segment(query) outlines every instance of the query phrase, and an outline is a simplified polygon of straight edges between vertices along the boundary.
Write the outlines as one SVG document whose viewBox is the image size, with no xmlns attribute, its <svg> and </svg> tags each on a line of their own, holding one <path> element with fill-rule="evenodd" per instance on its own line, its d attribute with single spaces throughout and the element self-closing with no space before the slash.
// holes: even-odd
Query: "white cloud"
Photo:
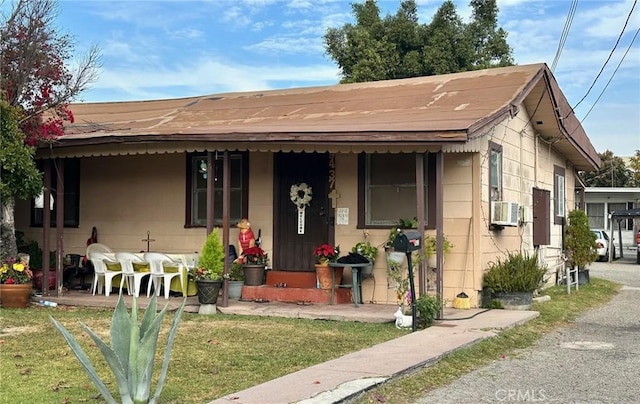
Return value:
<svg viewBox="0 0 640 404">
<path fill-rule="evenodd" d="M 288 36 L 273 36 L 258 43 L 243 48 L 260 54 L 280 53 L 285 54 L 315 54 L 324 52 L 322 41 L 317 38 L 311 38 Z"/>
<path fill-rule="evenodd" d="M 148 70 L 132 69 L 105 69 L 99 80 L 85 96 L 86 101 L 100 101 L 95 96 L 102 90 L 108 90 L 120 94 L 118 100 L 138 100 L 202 95 L 222 92 L 263 90 L 283 87 L 278 83 L 296 83 L 283 86 L 288 87 L 295 85 L 317 85 L 338 82 L 338 68 L 325 65 L 299 67 L 283 66 L 258 66 L 226 63 L 212 58 L 198 60 L 172 68 L 166 66 Z"/>
<path fill-rule="evenodd" d="M 235 26 L 242 27 L 248 26 L 252 22 L 251 18 L 244 12 L 242 8 L 238 7 L 232 7 L 228 9 L 223 13 L 223 21 L 234 24 Z"/>
</svg>

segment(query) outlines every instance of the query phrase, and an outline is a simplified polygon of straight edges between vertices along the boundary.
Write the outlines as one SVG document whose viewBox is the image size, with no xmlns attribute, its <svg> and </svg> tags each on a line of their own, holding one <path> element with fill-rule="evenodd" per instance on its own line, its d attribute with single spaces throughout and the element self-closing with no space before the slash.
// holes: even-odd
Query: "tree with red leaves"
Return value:
<svg viewBox="0 0 640 404">
<path fill-rule="evenodd" d="M 99 66 L 99 50 L 96 46 L 92 47 L 74 69 L 69 69 L 68 64 L 74 49 L 73 37 L 58 31 L 54 24 L 57 13 L 57 2 L 53 0 L 18 0 L 0 26 L 0 98 L 17 111 L 17 126 L 24 135 L 24 147 L 28 148 L 54 140 L 64 134 L 64 122 L 73 122 L 73 116 L 68 105 L 95 80 Z M 0 181 L 2 192 L 2 207 L 3 211 L 1 228 L 2 248 L 0 255 L 14 254 L 16 250 L 13 206 L 16 198 L 26 199 L 35 195 L 27 194 L 11 188 L 9 184 L 19 183 L 21 172 L 9 169 L 14 165 L 11 154 L 5 153 L 2 157 L 0 168 Z M 1 136 L 16 136 L 2 131 Z M 39 190 L 43 189 L 41 177 L 40 182 Z M 31 157 L 30 164 L 34 163 Z"/>
</svg>

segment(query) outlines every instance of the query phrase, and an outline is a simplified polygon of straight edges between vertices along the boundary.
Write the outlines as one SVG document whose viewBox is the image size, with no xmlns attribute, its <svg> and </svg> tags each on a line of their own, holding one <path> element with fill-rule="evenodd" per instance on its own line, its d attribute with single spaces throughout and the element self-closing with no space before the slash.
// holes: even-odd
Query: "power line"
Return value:
<svg viewBox="0 0 640 404">
<path fill-rule="evenodd" d="M 552 61 L 551 71 L 554 72 L 556 67 L 565 44 L 567 39 L 570 28 L 571 27 L 574 15 L 577 8 L 578 0 L 573 0 L 568 13 L 558 46 L 553 62 Z"/>
<path fill-rule="evenodd" d="M 616 73 L 632 47 L 635 40 L 640 32 L 640 28 L 637 29 L 627 49 L 616 67 L 608 81 L 597 98 L 594 103 L 582 119 L 581 123 L 585 121 L 588 116 L 602 96 L 608 87 Z"/>
<path fill-rule="evenodd" d="M 592 89 L 595 85 L 598 79 L 602 73 L 617 47 L 625 31 L 634 9 L 637 3 L 637 0 L 634 0 L 632 7 L 626 19 L 623 27 L 615 43 L 613 48 L 610 53 L 599 72 L 589 88 L 586 93 L 571 110 L 569 114 L 568 114 L 563 118 L 565 119 L 581 104 L 588 95 Z"/>
</svg>

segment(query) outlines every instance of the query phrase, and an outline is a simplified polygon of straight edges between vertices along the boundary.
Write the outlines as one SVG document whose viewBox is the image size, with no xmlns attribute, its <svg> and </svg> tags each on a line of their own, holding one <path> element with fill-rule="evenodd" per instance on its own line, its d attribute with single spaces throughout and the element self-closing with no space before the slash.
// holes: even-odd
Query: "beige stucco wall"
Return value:
<svg viewBox="0 0 640 404">
<path fill-rule="evenodd" d="M 84 254 L 87 240 L 91 234 L 91 228 L 96 225 L 99 242 L 106 244 L 116 251 L 141 251 L 147 249 L 147 231 L 150 231 L 151 249 L 168 253 L 201 251 L 206 235 L 206 228 L 185 228 L 185 180 L 186 172 L 184 154 L 156 154 L 152 155 L 91 157 L 81 159 L 80 197 L 80 228 L 64 228 L 64 254 L 75 253 Z M 16 228 L 25 231 L 26 238 L 35 240 L 42 244 L 42 228 L 29 228 L 29 204 L 23 201 L 17 209 Z M 252 187 L 270 186 L 271 176 L 267 171 L 261 179 L 252 182 Z M 55 227 L 51 232 L 50 249 L 55 250 Z M 231 241 L 237 240 L 237 229 L 231 228 Z M 260 158 L 256 158 L 256 167 L 264 171 Z M 257 221 L 268 223 L 271 218 L 265 217 Z"/>
<path fill-rule="evenodd" d="M 473 290 L 474 276 L 478 276 L 478 271 L 474 274 L 473 264 L 475 260 L 473 251 L 474 235 L 468 236 L 468 230 L 471 222 L 477 227 L 477 223 L 472 214 L 474 209 L 473 196 L 474 185 L 472 180 L 478 169 L 477 161 L 474 169 L 474 153 L 459 153 L 457 154 L 446 154 L 444 160 L 445 173 L 444 180 L 444 233 L 454 245 L 452 252 L 445 257 L 444 286 L 445 298 L 450 302 L 462 289 L 462 284 L 465 280 L 469 292 Z M 337 154 L 336 159 L 337 176 L 336 181 L 336 189 L 340 196 L 337 202 L 337 208 L 347 208 L 349 212 L 349 222 L 345 225 L 336 225 L 336 242 L 344 253 L 348 252 L 357 242 L 364 241 L 364 231 L 357 228 L 357 155 L 349 154 Z M 373 272 L 373 277 L 363 281 L 363 301 L 390 304 L 396 303 L 397 299 L 394 285 L 388 284 L 385 254 L 382 247 L 387 239 L 390 229 L 367 229 L 368 241 L 380 248 Z M 430 271 L 429 279 L 434 280 L 433 270 L 424 268 L 426 272 Z M 416 272 L 415 284 L 418 289 L 418 280 Z M 426 233 L 435 234 L 434 230 Z M 435 286 L 428 284 L 429 289 Z M 350 279 L 349 274 L 343 275 Z M 464 268 L 468 268 L 466 275 Z"/>
<path fill-rule="evenodd" d="M 500 231 L 490 231 L 488 227 L 490 210 L 488 183 L 489 162 L 485 156 L 489 144 L 481 154 L 481 170 L 482 220 L 484 224 L 481 228 L 482 248 L 481 270 L 486 270 L 492 260 L 510 251 L 532 253 L 537 253 L 541 263 L 548 265 L 550 274 L 555 272 L 556 266 L 561 265 L 562 226 L 553 223 L 553 208 L 556 197 L 554 190 L 554 165 L 565 168 L 565 212 L 568 213 L 575 205 L 575 168 L 566 161 L 553 147 L 534 132 L 528 123 L 529 117 L 525 109 L 521 107 L 519 113 L 512 119 L 508 120 L 497 126 L 486 137 L 486 142 L 490 140 L 503 145 L 503 186 L 504 200 L 517 202 L 524 207 L 524 223 L 517 227 L 506 227 Z M 533 231 L 532 212 L 533 208 L 532 191 L 534 187 L 550 191 L 551 196 L 550 219 L 551 238 L 549 246 L 541 246 L 536 252 L 533 245 Z M 476 280 L 476 290 L 480 290 L 482 277 L 478 276 Z"/>
</svg>

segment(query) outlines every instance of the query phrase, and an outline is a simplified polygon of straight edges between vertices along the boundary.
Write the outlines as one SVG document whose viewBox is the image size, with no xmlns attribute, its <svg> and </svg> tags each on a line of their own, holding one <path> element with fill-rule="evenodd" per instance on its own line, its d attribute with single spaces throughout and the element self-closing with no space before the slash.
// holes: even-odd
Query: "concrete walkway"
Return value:
<svg viewBox="0 0 640 404">
<path fill-rule="evenodd" d="M 484 339 L 497 335 L 500 331 L 536 318 L 540 313 L 532 311 L 484 310 L 479 309 L 463 310 L 445 309 L 444 320 L 427 329 L 408 334 L 399 338 L 320 364 L 226 396 L 212 402 L 211 404 L 283 404 L 287 403 L 318 404 L 336 403 L 353 396 L 383 382 L 421 367 L 435 363 L 446 354 Z M 237 304 L 225 309 L 227 313 L 259 315 L 270 310 L 254 307 L 255 303 L 241 308 Z M 289 304 L 289 314 L 286 307 L 280 308 L 280 315 L 299 316 L 306 308 L 301 309 Z M 323 306 L 316 307 L 317 313 L 327 316 L 330 310 L 336 307 L 346 309 L 345 305 L 335 306 Z M 363 305 L 355 309 L 364 313 L 368 307 L 375 307 L 380 305 Z"/>
</svg>

